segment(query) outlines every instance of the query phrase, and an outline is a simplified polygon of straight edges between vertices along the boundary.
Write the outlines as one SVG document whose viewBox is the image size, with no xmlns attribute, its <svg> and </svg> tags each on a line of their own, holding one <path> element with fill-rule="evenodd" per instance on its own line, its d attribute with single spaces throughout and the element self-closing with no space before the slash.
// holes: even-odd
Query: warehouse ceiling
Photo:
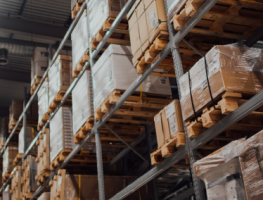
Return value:
<svg viewBox="0 0 263 200">
<path fill-rule="evenodd" d="M 8 64 L 3 66 L 0 65 L 0 117 L 6 115 L 9 106 L 13 97 L 23 99 L 23 90 L 24 86 L 30 87 L 31 56 L 36 46 L 42 46 L 46 47 L 50 44 L 57 46 L 63 38 L 71 22 L 70 0 L 0 0 L 0 49 L 5 47 L 8 51 Z M 68 41 L 65 45 L 70 46 L 72 42 Z"/>
</svg>

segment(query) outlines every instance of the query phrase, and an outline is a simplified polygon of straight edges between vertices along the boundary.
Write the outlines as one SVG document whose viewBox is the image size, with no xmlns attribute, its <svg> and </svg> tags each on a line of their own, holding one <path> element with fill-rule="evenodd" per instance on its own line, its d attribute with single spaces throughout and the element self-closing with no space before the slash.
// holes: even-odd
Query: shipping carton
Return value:
<svg viewBox="0 0 263 200">
<path fill-rule="evenodd" d="M 13 162 L 15 158 L 18 153 L 18 148 L 16 147 L 7 147 L 4 153 L 3 158 L 3 167 L 2 172 L 3 178 L 6 173 L 10 173 L 13 169 L 14 168 L 13 163 Z"/>
<path fill-rule="evenodd" d="M 38 98 L 38 122 L 40 123 L 45 115 L 48 111 L 49 103 L 49 83 L 48 81 L 44 81 L 42 85 L 37 94 Z"/>
</svg>

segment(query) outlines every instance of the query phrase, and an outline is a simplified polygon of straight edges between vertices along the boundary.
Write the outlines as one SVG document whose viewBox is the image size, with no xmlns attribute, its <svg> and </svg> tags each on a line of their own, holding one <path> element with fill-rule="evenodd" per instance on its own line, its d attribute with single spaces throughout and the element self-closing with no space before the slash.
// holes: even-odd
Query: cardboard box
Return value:
<svg viewBox="0 0 263 200">
<path fill-rule="evenodd" d="M 7 147 L 4 153 L 3 158 L 3 162 L 2 175 L 4 176 L 6 172 L 10 173 L 13 170 L 14 166 L 13 167 L 13 162 L 15 158 L 18 153 L 18 148 L 16 147 Z"/>
<path fill-rule="evenodd" d="M 42 122 L 40 121 L 43 119 L 44 113 L 45 115 L 48 111 L 49 105 L 49 83 L 48 81 L 44 81 L 42 85 L 37 94 L 38 98 L 38 122 Z"/>
<path fill-rule="evenodd" d="M 144 53 L 148 47 L 154 40 L 158 34 L 162 31 L 168 32 L 167 23 L 165 12 L 164 4 L 163 0 L 140 0 L 142 1 L 137 0 L 133 6 L 130 10 L 127 16 L 128 16 L 129 27 L 131 46 L 133 57 L 133 63 L 135 64 L 142 53 Z"/>
<path fill-rule="evenodd" d="M 92 73 L 94 89 L 94 109 L 96 110 L 104 101 L 114 90 L 127 90 L 134 81 L 138 76 L 136 70 L 133 66 L 131 59 L 131 54 L 129 46 L 111 44 L 105 51 L 95 64 L 93 68 Z M 166 77 L 152 76 L 151 74 L 142 84 L 142 92 L 144 93 L 166 95 L 171 95 L 171 91 L 169 79 Z M 135 90 L 140 93 L 140 86 Z"/>
<path fill-rule="evenodd" d="M 219 45 L 212 48 L 206 55 L 209 82 L 213 99 L 220 98 L 222 94 L 226 91 L 236 92 L 244 94 L 253 95 L 262 90 L 263 81 L 261 81 L 263 65 L 262 53 L 260 49 L 240 47 L 235 44 L 221 46 Z M 191 84 L 191 90 L 195 111 L 200 113 L 203 108 L 209 104 L 211 105 L 211 97 L 209 92 L 205 69 L 205 62 L 203 57 L 186 73 L 180 78 L 179 82 L 182 94 L 181 103 L 182 107 L 183 119 L 185 120 L 193 118 L 194 114 L 192 104 L 189 86 L 189 81 Z M 190 74 L 190 82 L 189 79 L 189 72 Z"/>
<path fill-rule="evenodd" d="M 95 175 L 81 175 L 65 174 L 65 170 L 60 170 L 60 172 L 57 176 L 52 182 L 51 191 L 50 197 L 52 198 L 57 196 L 59 192 L 61 199 L 65 200 L 80 199 L 79 194 L 81 195 L 81 199 L 92 200 L 99 199 L 98 186 L 98 177 Z M 122 189 L 126 187 L 135 177 L 115 176 L 104 176 L 105 192 L 105 199 L 109 199 Z M 140 188 L 140 195 L 138 191 L 134 191 L 132 194 L 125 198 L 125 200 L 132 200 L 141 198 L 147 200 L 152 199 L 151 194 L 151 189 L 149 184 L 148 184 Z M 84 187 L 88 185 L 90 187 Z M 114 179 L 114 184 L 112 183 Z"/>
<path fill-rule="evenodd" d="M 10 189 L 10 185 L 7 185 L 3 192 L 2 196 L 3 200 L 11 200 Z"/>
<path fill-rule="evenodd" d="M 56 95 L 61 91 L 66 91 L 70 85 L 71 81 L 71 56 L 69 56 L 59 55 L 55 62 L 54 63 L 51 67 L 48 73 L 49 81 L 49 106 L 55 98 Z"/>
<path fill-rule="evenodd" d="M 163 144 L 167 143 L 171 139 L 176 137 L 179 132 L 183 132 L 184 134 L 184 128 L 181 111 L 180 101 L 179 100 L 175 100 L 167 106 L 156 115 L 154 119 L 155 121 L 156 134 L 157 138 L 158 148 L 160 148 Z"/>
<path fill-rule="evenodd" d="M 12 177 L 11 184 L 11 197 L 12 195 L 11 199 L 21 199 L 21 194 L 22 196 L 21 191 L 22 193 L 21 188 L 21 183 L 22 171 L 22 167 L 20 166 L 16 166 L 15 171 Z"/>
<path fill-rule="evenodd" d="M 91 77 L 91 72 L 87 70 L 86 70 L 75 87 L 72 92 L 72 105 L 73 125 L 73 134 L 75 135 L 78 131 L 88 119 L 94 115 L 93 106 L 92 82 Z"/>
<path fill-rule="evenodd" d="M 31 143 L 32 139 L 34 138 L 37 133 L 37 132 L 34 131 L 34 128 L 26 126 L 26 144 L 24 142 L 24 128 L 23 126 L 19 133 L 19 138 L 18 149 L 18 153 L 19 153 L 23 154 L 24 152 L 24 146 L 26 145 L 26 149 L 28 148 Z"/>
</svg>

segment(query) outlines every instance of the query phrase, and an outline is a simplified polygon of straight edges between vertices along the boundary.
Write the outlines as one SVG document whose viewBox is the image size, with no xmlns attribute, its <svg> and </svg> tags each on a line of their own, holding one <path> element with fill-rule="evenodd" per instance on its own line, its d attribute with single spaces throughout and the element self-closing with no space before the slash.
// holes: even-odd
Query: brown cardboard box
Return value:
<svg viewBox="0 0 263 200">
<path fill-rule="evenodd" d="M 262 55 L 261 51 L 257 49 L 249 48 L 244 49 L 234 44 L 230 45 L 216 46 L 211 49 L 206 55 L 209 82 L 212 93 L 213 99 L 219 98 L 221 94 L 225 92 L 225 91 L 238 92 L 245 94 L 253 95 L 262 90 L 263 82 L 257 77 L 262 77 L 262 72 L 259 71 L 263 69 Z M 195 111 L 200 113 L 203 108 L 210 103 L 211 105 L 211 99 L 206 78 L 205 65 L 204 57 L 202 58 L 186 73 L 179 79 L 182 95 L 181 103 L 182 107 L 183 119 L 186 120 L 194 116 L 189 86 L 189 72 L 190 74 L 191 90 Z"/>
<path fill-rule="evenodd" d="M 180 102 L 179 100 L 175 100 L 167 106 L 156 115 L 154 119 L 155 119 L 155 123 L 157 139 L 158 147 L 159 148 L 164 144 L 168 142 L 169 142 L 169 140 L 176 137 L 178 133 L 183 132 L 184 134 L 184 127 L 182 117 Z"/>
<path fill-rule="evenodd" d="M 52 199 L 57 196 L 58 192 L 60 195 L 60 199 L 66 200 L 70 200 L 79 199 L 79 193 L 82 200 L 95 200 L 99 199 L 98 188 L 98 179 L 96 175 L 74 175 L 64 174 L 67 172 L 64 170 L 60 170 L 58 174 L 52 182 L 50 198 Z M 105 195 L 105 199 L 109 199 L 122 189 L 128 185 L 135 177 L 111 176 L 104 176 Z M 124 199 L 127 200 L 142 199 L 146 200 L 151 199 L 151 189 L 149 184 L 144 185 L 146 186 L 140 188 L 139 191 L 136 191 Z"/>
<path fill-rule="evenodd" d="M 128 16 L 129 28 L 131 45 L 133 57 L 133 63 L 136 63 L 139 56 L 146 51 L 147 48 L 161 31 L 168 31 L 165 12 L 164 4 L 163 0 L 140 0 L 142 1 L 137 0 L 133 6 L 130 10 L 127 16 Z"/>
</svg>

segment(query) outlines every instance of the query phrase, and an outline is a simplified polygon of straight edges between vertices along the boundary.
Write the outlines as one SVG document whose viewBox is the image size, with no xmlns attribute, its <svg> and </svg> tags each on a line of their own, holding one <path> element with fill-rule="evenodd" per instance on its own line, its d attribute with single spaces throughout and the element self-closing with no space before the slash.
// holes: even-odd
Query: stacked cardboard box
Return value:
<svg viewBox="0 0 263 200">
<path fill-rule="evenodd" d="M 7 117 L 3 117 L 0 122 L 0 148 L 2 148 L 5 143 L 5 140 L 8 136 L 8 128 L 9 118 Z"/>
<path fill-rule="evenodd" d="M 59 55 L 55 62 L 54 63 L 51 67 L 48 73 L 49 81 L 49 105 L 54 102 L 52 101 L 58 101 L 57 97 L 61 98 L 61 96 L 60 92 L 65 92 L 68 88 L 72 80 L 71 77 L 71 56 Z"/>
<path fill-rule="evenodd" d="M 93 117 L 93 101 L 91 75 L 90 71 L 86 70 L 73 90 L 72 95 L 72 105 L 73 125 L 73 130 L 74 136 L 77 132 L 90 117 Z"/>
<path fill-rule="evenodd" d="M 85 10 L 81 16 L 76 26 L 72 32 L 71 36 L 72 44 L 72 72 L 73 76 L 78 75 L 76 74 L 74 75 L 74 71 L 76 68 L 80 68 L 80 66 L 78 66 L 78 63 L 81 62 L 83 63 L 86 59 L 87 61 L 89 57 L 86 53 L 89 47 L 88 28 L 88 23 L 87 10 Z M 86 56 L 82 62 L 81 60 L 83 56 Z M 80 70 L 82 69 L 78 69 L 78 71 Z"/>
<path fill-rule="evenodd" d="M 42 85 L 37 94 L 38 98 L 38 123 L 41 123 L 43 119 L 43 121 L 47 120 L 49 116 L 48 114 L 49 98 L 49 82 L 47 81 L 45 81 Z"/>
<path fill-rule="evenodd" d="M 202 108 L 211 103 L 211 97 L 209 91 L 206 75 L 206 68 L 207 68 L 209 83 L 211 88 L 212 96 L 215 99 L 220 97 L 225 91 L 238 92 L 244 94 L 254 95 L 263 89 L 262 77 L 263 61 L 263 54 L 260 49 L 250 48 L 243 46 L 239 46 L 236 44 L 231 44 L 229 45 L 215 46 L 205 55 L 207 66 L 206 66 L 204 58 L 200 59 L 191 69 L 180 78 L 179 82 L 182 96 L 181 101 L 183 119 L 186 120 L 194 116 L 194 113 L 192 103 L 194 104 L 195 112 L 201 112 Z M 191 92 L 190 90 L 189 83 L 191 86 Z M 191 93 L 192 95 L 192 101 L 191 98 Z"/>
<path fill-rule="evenodd" d="M 131 51 L 129 46 L 117 45 L 111 44 L 106 50 L 96 63 L 93 68 L 92 73 L 94 88 L 94 109 L 96 110 L 113 91 L 118 90 L 127 90 L 134 81 L 138 76 L 136 69 L 132 66 L 132 61 Z M 171 90 L 169 81 L 166 77 L 162 77 L 154 76 L 150 75 L 142 84 L 142 93 L 166 95 L 171 95 Z M 140 92 L 141 91 L 140 86 L 135 91 Z"/>
<path fill-rule="evenodd" d="M 59 195 L 60 199 L 69 200 L 82 198 L 81 199 L 91 200 L 94 199 L 99 199 L 98 186 L 98 179 L 96 175 L 72 175 L 66 174 L 66 170 L 60 170 L 57 175 L 51 183 L 51 192 L 50 194 L 51 200 Z M 104 182 L 106 190 L 105 191 L 105 198 L 108 199 L 113 196 L 118 192 L 129 184 L 135 177 L 110 176 L 104 176 Z M 146 199 L 144 200 L 152 199 L 151 194 L 151 190 L 148 183 L 145 186 L 140 188 L 138 191 L 134 191 L 132 194 L 125 198 L 125 200 L 138 199 Z M 88 185 L 90 187 L 84 187 Z M 113 182 L 114 179 L 114 185 Z"/>
<path fill-rule="evenodd" d="M 263 198 L 263 184 L 262 167 L 263 155 L 262 146 L 263 130 L 252 137 L 246 140 L 242 139 L 232 142 L 216 152 L 196 162 L 194 165 L 195 176 L 203 180 L 206 184 L 207 192 L 208 199 L 229 199 L 233 198 L 243 200 L 258 200 Z"/>
<path fill-rule="evenodd" d="M 12 173 L 11 188 L 11 199 L 13 200 L 22 199 L 21 196 L 22 198 L 21 189 L 21 182 L 22 172 L 22 168 L 21 166 L 17 166 L 15 169 L 13 175 Z"/>
<path fill-rule="evenodd" d="M 37 185 L 37 180 L 36 182 L 35 177 L 37 174 L 37 162 L 36 164 L 35 159 L 33 156 L 29 155 L 26 159 L 24 163 L 22 165 L 23 173 L 22 184 L 22 194 L 25 199 L 27 199 L 31 197 L 32 193 L 34 193 L 36 190 L 38 186 Z"/>
<path fill-rule="evenodd" d="M 162 32 L 168 32 L 166 16 L 165 11 L 164 4 L 163 0 L 137 0 L 133 6 L 130 10 L 128 14 L 129 26 L 130 38 L 133 57 L 133 61 L 134 65 L 138 62 L 138 60 L 158 35 Z"/>
<path fill-rule="evenodd" d="M 9 175 L 12 171 L 14 167 L 13 164 L 13 162 L 15 158 L 18 153 L 18 148 L 16 147 L 7 147 L 4 153 L 3 158 L 3 167 L 2 171 L 3 179 L 4 182 L 7 176 L 8 178 L 8 173 Z"/>
<path fill-rule="evenodd" d="M 24 128 L 23 126 L 21 130 L 20 131 L 19 135 L 18 152 L 19 154 L 23 154 L 24 153 L 24 149 L 26 146 L 26 150 L 28 148 L 31 143 L 32 139 L 34 138 L 36 133 L 35 132 L 34 128 L 26 126 L 26 141 L 24 141 L 24 137 L 25 131 L 24 133 Z"/>
<path fill-rule="evenodd" d="M 49 142 L 50 144 L 50 138 L 49 129 L 44 129 L 42 134 L 36 144 L 37 144 L 38 148 L 38 157 L 36 158 L 37 166 L 37 176 L 34 178 L 38 181 L 38 185 L 39 184 L 43 183 L 46 178 L 50 175 L 50 147 Z"/>
</svg>

